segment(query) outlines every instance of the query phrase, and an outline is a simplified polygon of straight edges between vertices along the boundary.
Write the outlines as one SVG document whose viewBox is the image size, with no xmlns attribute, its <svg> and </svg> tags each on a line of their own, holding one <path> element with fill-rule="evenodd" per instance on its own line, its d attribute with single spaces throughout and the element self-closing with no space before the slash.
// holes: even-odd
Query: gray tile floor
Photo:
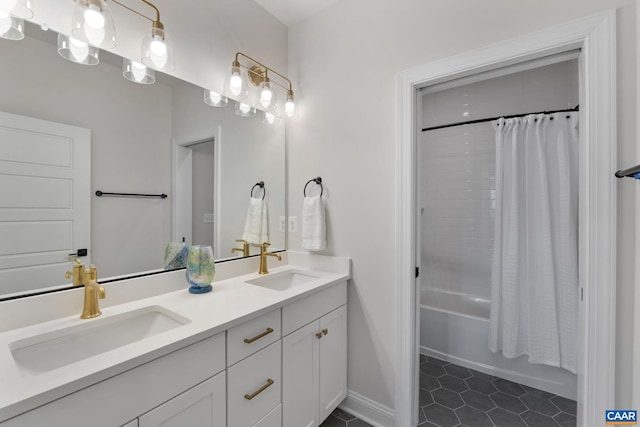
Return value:
<svg viewBox="0 0 640 427">
<path fill-rule="evenodd" d="M 338 408 L 319 426 L 322 427 L 344 427 L 346 426 L 351 427 L 371 427 L 371 425 L 342 410 Z"/>
<path fill-rule="evenodd" d="M 437 359 L 421 355 L 420 376 L 420 427 L 427 427 L 553 427 L 576 427 L 576 402 L 547 392 L 522 385 Z"/>
<path fill-rule="evenodd" d="M 499 378 L 434 358 L 422 355 L 420 356 L 419 427 L 576 427 L 576 402 L 556 395 Z M 319 427 L 371 427 L 371 425 L 338 408 L 322 423 Z"/>
</svg>

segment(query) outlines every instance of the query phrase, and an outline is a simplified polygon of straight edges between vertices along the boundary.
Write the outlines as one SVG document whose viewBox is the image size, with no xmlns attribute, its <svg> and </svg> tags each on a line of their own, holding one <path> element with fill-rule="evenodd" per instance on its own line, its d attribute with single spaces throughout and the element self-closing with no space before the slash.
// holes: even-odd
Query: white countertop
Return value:
<svg viewBox="0 0 640 427">
<path fill-rule="evenodd" d="M 350 278 L 350 259 L 329 257 L 303 253 L 287 252 L 280 263 L 269 257 L 270 274 L 291 270 L 310 271 L 322 277 L 283 291 L 277 291 L 246 283 L 244 281 L 265 276 L 245 271 L 257 271 L 255 257 L 240 262 L 216 264 L 216 277 L 221 276 L 222 280 L 213 282 L 213 291 L 205 294 L 189 294 L 183 270 L 130 280 L 126 289 L 121 281 L 104 285 L 108 296 L 101 302 L 102 316 L 86 320 L 80 319 L 82 289 L 75 289 L 63 295 L 50 294 L 2 302 L 0 308 L 4 315 L 14 316 L 13 323 L 21 326 L 0 331 L 0 422 L 52 401 L 218 333 L 272 310 L 293 302 Z M 10 344 L 18 340 L 136 310 L 157 305 L 190 320 L 189 323 L 144 339 L 56 369 L 36 375 L 21 374 L 12 356 Z M 47 307 L 47 303 L 58 303 L 62 306 L 74 306 L 74 314 L 30 324 L 19 317 L 29 315 L 25 308 Z M 152 295 L 129 301 L 117 295 L 129 290 L 131 286 L 137 286 L 135 293 Z M 154 281 L 163 284 L 157 288 L 163 292 L 154 295 L 152 290 L 141 288 L 154 286 Z M 114 305 L 107 304 L 113 289 L 114 299 L 125 301 Z"/>
</svg>

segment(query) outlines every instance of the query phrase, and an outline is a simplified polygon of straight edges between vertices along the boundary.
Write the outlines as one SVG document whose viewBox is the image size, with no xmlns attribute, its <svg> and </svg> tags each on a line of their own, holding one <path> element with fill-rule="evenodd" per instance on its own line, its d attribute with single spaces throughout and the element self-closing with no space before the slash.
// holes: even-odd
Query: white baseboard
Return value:
<svg viewBox="0 0 640 427">
<path fill-rule="evenodd" d="M 394 427 L 394 412 L 393 410 L 357 393 L 347 389 L 347 396 L 343 402 L 339 405 L 339 408 L 353 415 L 375 427 Z"/>
</svg>

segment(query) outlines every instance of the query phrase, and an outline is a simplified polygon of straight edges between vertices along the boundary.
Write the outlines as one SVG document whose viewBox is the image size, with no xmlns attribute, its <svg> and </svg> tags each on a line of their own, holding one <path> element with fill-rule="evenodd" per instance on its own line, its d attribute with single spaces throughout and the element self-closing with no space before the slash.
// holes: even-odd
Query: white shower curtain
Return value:
<svg viewBox="0 0 640 427">
<path fill-rule="evenodd" d="M 530 363 L 540 363 L 564 368 L 575 374 L 577 368 L 578 302 L 577 215 L 578 113 L 540 114 L 511 119 L 499 119 L 493 123 L 496 134 L 496 161 L 495 234 L 492 273 L 492 292 L 489 343 L 490 350 L 511 359 L 526 354 Z"/>
</svg>

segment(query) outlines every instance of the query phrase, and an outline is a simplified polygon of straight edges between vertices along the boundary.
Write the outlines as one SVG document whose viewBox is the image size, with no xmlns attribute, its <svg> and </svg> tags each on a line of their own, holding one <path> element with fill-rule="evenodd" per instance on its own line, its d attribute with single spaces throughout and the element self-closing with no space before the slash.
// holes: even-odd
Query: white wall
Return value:
<svg viewBox="0 0 640 427">
<path fill-rule="evenodd" d="M 353 257 L 353 277 L 349 290 L 349 389 L 388 408 L 394 407 L 396 291 L 395 243 L 397 226 L 396 209 L 397 169 L 396 142 L 396 73 L 426 63 L 611 8 L 620 7 L 618 14 L 618 157 L 622 167 L 635 157 L 635 79 L 636 53 L 634 0 L 609 0 L 525 1 L 495 0 L 480 2 L 470 0 L 431 2 L 411 0 L 341 0 L 315 17 L 289 28 L 289 75 L 299 86 L 300 118 L 289 126 L 289 213 L 300 216 L 302 200 L 298 190 L 311 176 L 321 175 L 331 193 L 327 253 Z M 619 183 L 618 200 L 618 264 L 617 407 L 627 407 L 630 401 L 632 360 L 631 355 L 635 246 L 633 232 L 635 225 L 635 191 L 630 184 Z M 299 233 L 288 240 L 290 249 L 300 249 Z"/>
</svg>

